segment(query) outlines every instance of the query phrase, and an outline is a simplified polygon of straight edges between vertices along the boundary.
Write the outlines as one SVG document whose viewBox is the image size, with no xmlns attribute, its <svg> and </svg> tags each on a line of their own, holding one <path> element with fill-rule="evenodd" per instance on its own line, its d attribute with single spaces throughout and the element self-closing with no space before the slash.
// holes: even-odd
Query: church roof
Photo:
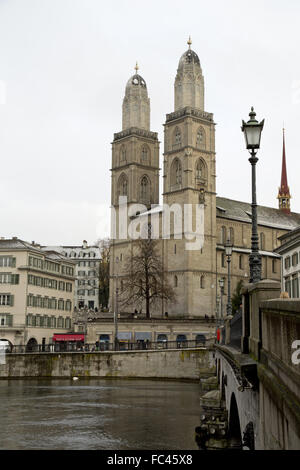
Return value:
<svg viewBox="0 0 300 470">
<path fill-rule="evenodd" d="M 291 212 L 290 214 L 284 213 L 279 209 L 268 207 L 258 205 L 257 209 L 258 219 L 258 224 L 280 229 L 291 230 L 300 225 L 300 214 Z M 240 221 L 251 223 L 251 215 L 252 213 L 251 204 L 245 202 L 237 201 L 221 197 L 216 197 L 217 217 Z"/>
</svg>

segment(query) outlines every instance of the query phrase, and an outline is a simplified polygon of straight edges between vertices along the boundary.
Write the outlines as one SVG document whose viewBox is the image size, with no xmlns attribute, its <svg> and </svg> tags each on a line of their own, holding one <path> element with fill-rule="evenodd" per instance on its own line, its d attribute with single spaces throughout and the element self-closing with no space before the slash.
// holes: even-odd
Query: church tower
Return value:
<svg viewBox="0 0 300 470">
<path fill-rule="evenodd" d="M 159 145 L 157 133 L 150 131 L 150 101 L 145 80 L 137 73 L 138 67 L 136 64 L 136 73 L 128 80 L 125 91 L 125 96 L 123 100 L 122 115 L 122 131 L 118 133 L 114 134 L 114 139 L 112 145 L 112 187 L 111 202 L 114 207 L 118 207 L 119 196 L 127 196 L 128 204 L 135 203 L 144 203 L 148 208 L 152 204 L 158 204 L 159 200 Z"/>
<path fill-rule="evenodd" d="M 288 214 L 290 214 L 290 201 L 291 197 L 289 188 L 287 180 L 286 159 L 285 146 L 285 139 L 284 128 L 283 130 L 283 145 L 282 166 L 281 179 L 281 183 L 278 194 L 279 205 L 279 209 Z"/>
<path fill-rule="evenodd" d="M 132 204 L 142 204 L 148 208 L 159 203 L 159 144 L 157 132 L 150 132 L 150 101 L 145 80 L 138 73 L 138 64 L 135 68 L 135 74 L 131 76 L 126 85 L 122 111 L 122 131 L 114 134 L 114 139 L 112 143 L 111 193 L 112 219 L 114 215 L 115 226 L 111 234 L 111 252 L 110 273 L 111 277 L 110 288 L 110 308 L 114 311 L 114 306 L 116 286 L 116 277 L 122 274 L 123 262 L 130 252 L 131 246 L 127 231 L 120 236 L 119 217 L 119 196 L 127 196 L 127 208 L 129 212 Z M 128 226 L 131 220 L 130 212 L 126 221 Z M 126 227 L 123 220 L 122 225 Z"/>
<path fill-rule="evenodd" d="M 204 203 L 204 228 L 205 240 L 202 250 L 188 252 L 185 248 L 186 239 L 169 242 L 177 245 L 174 249 L 183 262 L 179 266 L 175 256 L 168 259 L 168 271 L 174 275 L 180 300 L 177 304 L 178 314 L 183 311 L 186 316 L 201 316 L 207 314 L 214 314 L 215 294 L 216 250 L 216 190 L 215 147 L 215 125 L 212 114 L 205 111 L 204 106 L 204 80 L 198 55 L 191 48 L 191 41 L 189 37 L 188 48 L 180 58 L 174 85 L 175 111 L 167 115 L 164 130 L 165 135 L 164 144 L 164 203 L 170 205 L 177 203 L 183 208 L 185 204 L 190 204 L 194 207 L 200 203 Z"/>
</svg>

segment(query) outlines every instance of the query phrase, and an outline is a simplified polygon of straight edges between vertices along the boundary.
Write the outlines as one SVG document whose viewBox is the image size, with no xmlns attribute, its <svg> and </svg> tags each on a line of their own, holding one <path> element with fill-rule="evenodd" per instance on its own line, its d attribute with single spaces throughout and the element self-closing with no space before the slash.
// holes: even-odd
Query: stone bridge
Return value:
<svg viewBox="0 0 300 470">
<path fill-rule="evenodd" d="M 217 376 L 214 385 L 212 380 L 202 380 L 203 390 L 208 391 L 200 400 L 202 409 L 200 426 L 196 428 L 196 438 L 200 448 L 206 449 L 225 448 L 259 450 L 257 449 L 300 450 L 300 300 L 279 299 L 280 293 L 280 284 L 275 281 L 266 280 L 246 286 L 243 292 L 243 312 L 238 321 L 229 317 L 225 323 L 225 344 L 218 344 L 216 354 Z M 296 348 L 298 340 L 298 354 Z"/>
</svg>

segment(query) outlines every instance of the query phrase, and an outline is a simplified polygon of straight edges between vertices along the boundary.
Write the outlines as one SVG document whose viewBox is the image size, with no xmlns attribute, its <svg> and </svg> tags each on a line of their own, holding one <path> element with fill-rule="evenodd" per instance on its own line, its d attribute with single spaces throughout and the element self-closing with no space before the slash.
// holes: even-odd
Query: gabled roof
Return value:
<svg viewBox="0 0 300 470">
<path fill-rule="evenodd" d="M 257 209 L 258 217 L 258 224 L 274 228 L 288 230 L 292 230 L 300 225 L 300 214 L 291 212 L 290 214 L 287 214 L 278 209 L 258 205 Z M 251 223 L 251 217 L 252 211 L 251 204 L 245 202 L 237 201 L 221 197 L 216 197 L 217 213 L 217 217 L 246 222 Z"/>
</svg>

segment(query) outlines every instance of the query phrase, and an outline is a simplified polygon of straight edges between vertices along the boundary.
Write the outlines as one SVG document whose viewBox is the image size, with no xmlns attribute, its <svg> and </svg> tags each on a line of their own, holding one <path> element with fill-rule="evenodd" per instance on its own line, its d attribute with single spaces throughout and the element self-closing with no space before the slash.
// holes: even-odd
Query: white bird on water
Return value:
<svg viewBox="0 0 300 470">
<path fill-rule="evenodd" d="M 79 378 L 75 376 L 74 375 L 73 380 L 78 380 Z"/>
</svg>

